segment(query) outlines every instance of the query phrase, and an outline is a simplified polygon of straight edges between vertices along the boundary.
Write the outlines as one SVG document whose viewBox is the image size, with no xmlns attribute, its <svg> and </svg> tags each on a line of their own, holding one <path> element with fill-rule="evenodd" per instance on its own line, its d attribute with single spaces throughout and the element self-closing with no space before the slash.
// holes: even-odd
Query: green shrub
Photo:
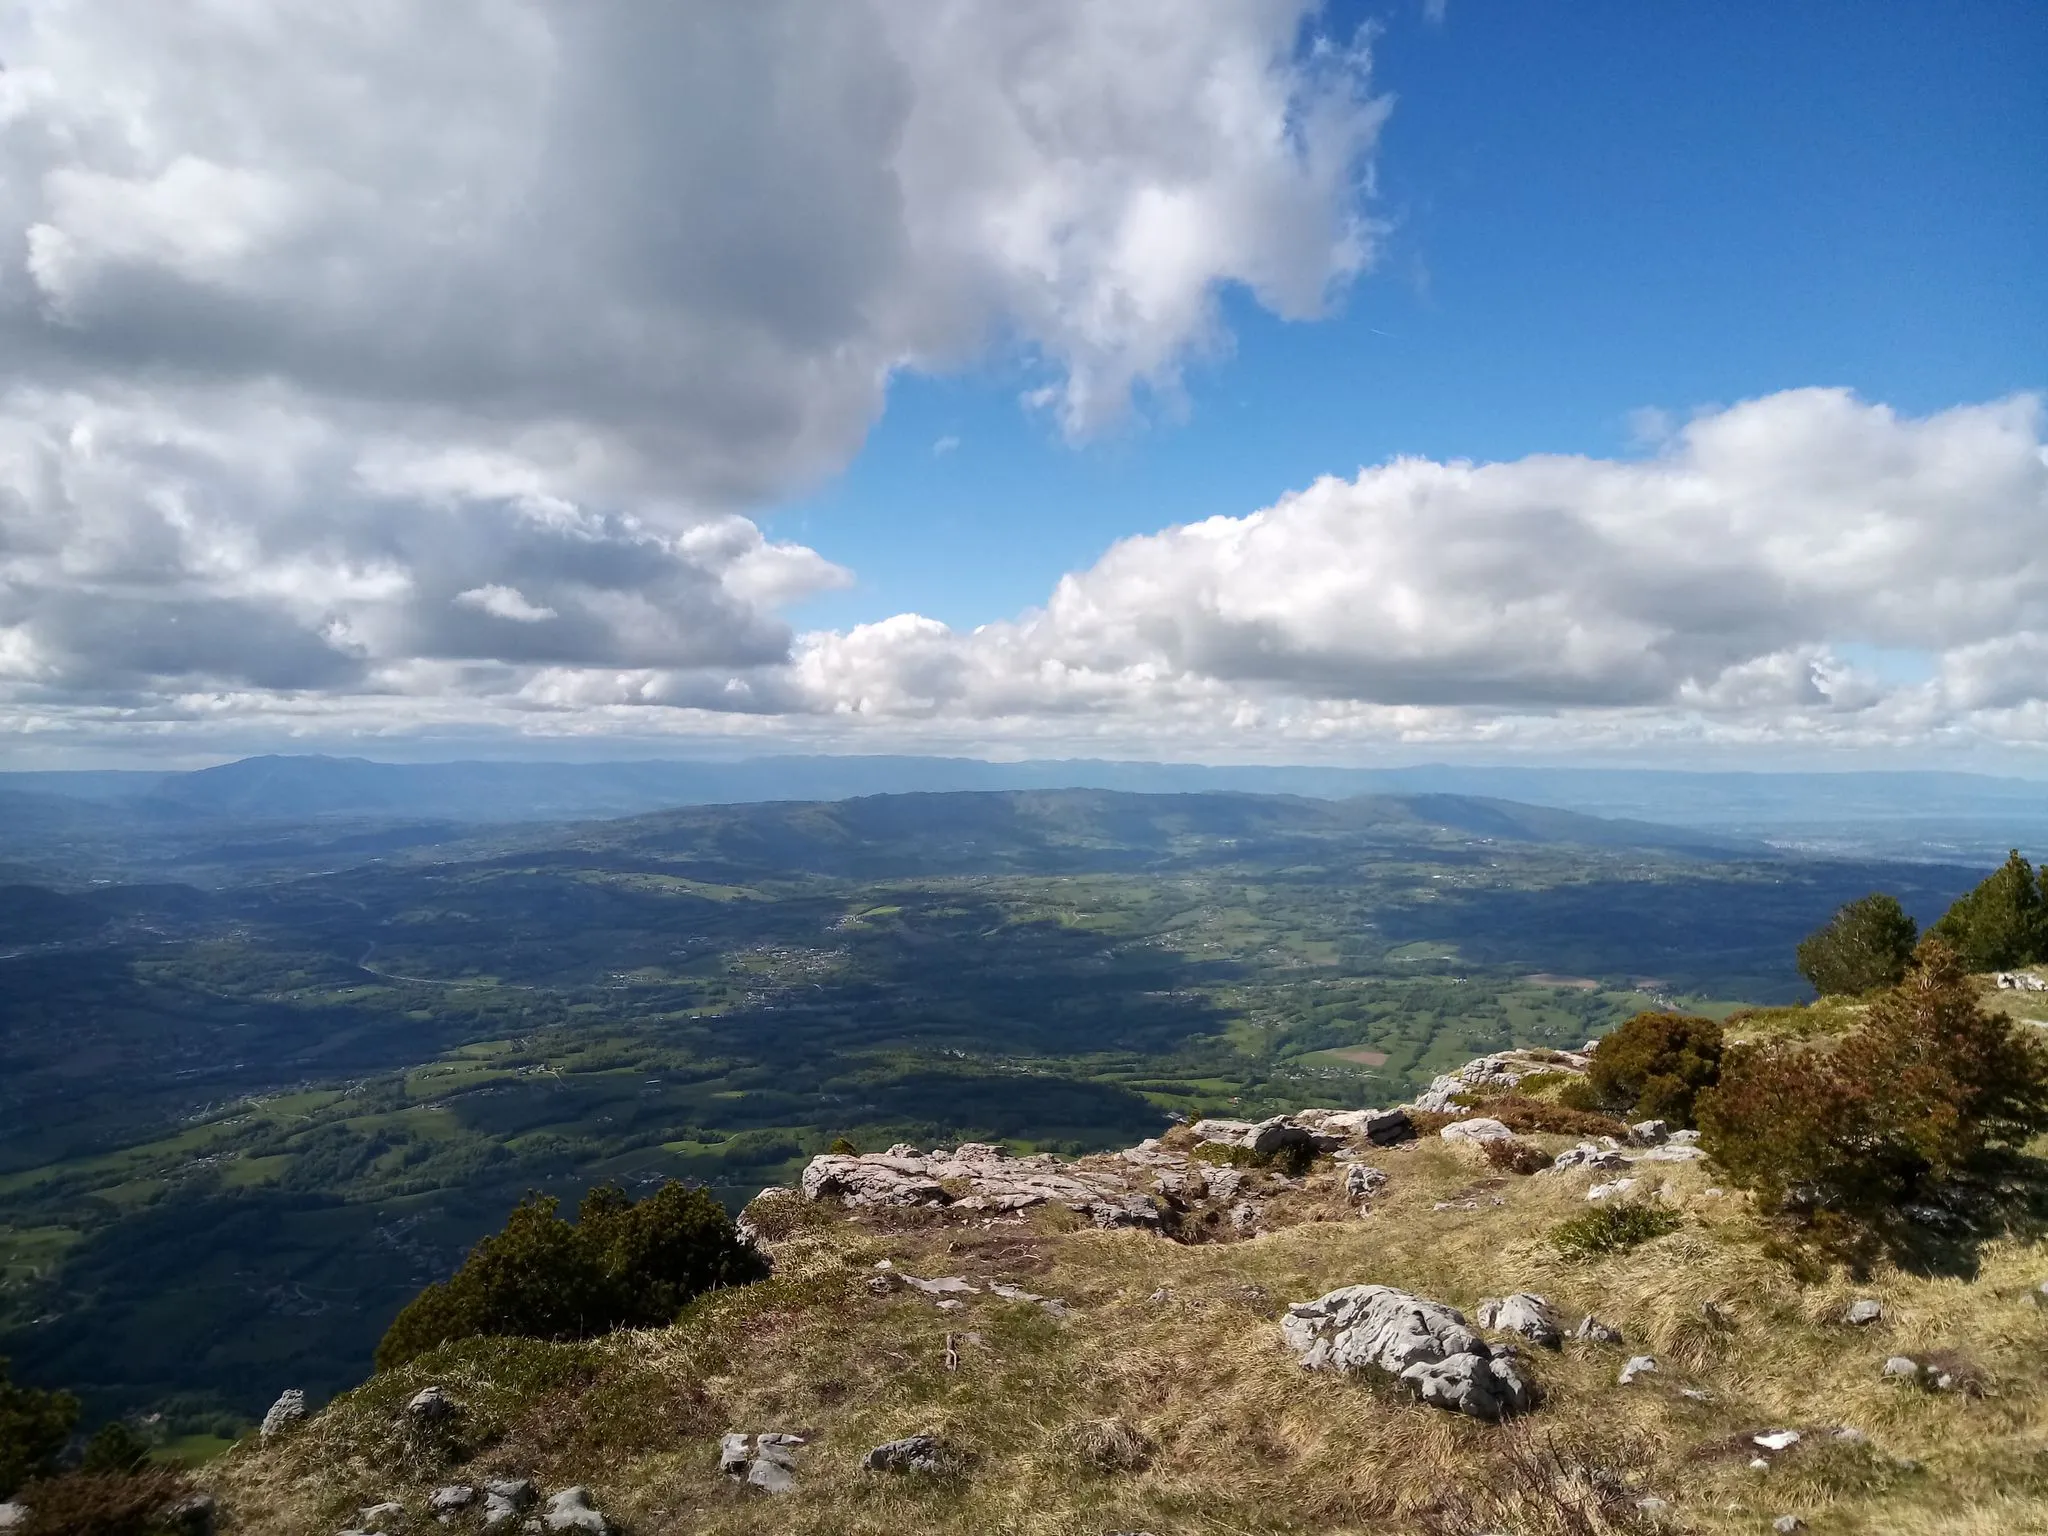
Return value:
<svg viewBox="0 0 2048 1536">
<path fill-rule="evenodd" d="M 1905 977 L 1917 939 L 1917 925 L 1894 898 L 1878 892 L 1843 905 L 1826 925 L 1809 935 L 1797 948 L 1797 968 L 1820 995 L 1861 995 L 1897 985 Z"/>
<path fill-rule="evenodd" d="M 130 1474 L 139 1470 L 149 1459 L 150 1445 L 123 1421 L 113 1420 L 102 1426 L 86 1444 L 80 1470 L 89 1473 Z"/>
<path fill-rule="evenodd" d="M 10 1383 L 6 1358 L 0 1356 L 0 1500 L 8 1497 L 25 1481 L 52 1472 L 56 1458 L 68 1440 L 79 1413 L 79 1401 L 68 1393 L 43 1391 Z"/>
<path fill-rule="evenodd" d="M 21 1502 L 29 1508 L 29 1516 L 18 1536 L 191 1536 L 203 1526 L 199 1520 L 175 1515 L 176 1507 L 195 1492 L 193 1483 L 180 1472 L 153 1467 L 132 1473 L 76 1472 L 31 1483 L 21 1491 Z"/>
<path fill-rule="evenodd" d="M 1663 1206 L 1640 1203 L 1605 1204 L 1560 1224 L 1551 1234 L 1551 1243 L 1568 1259 L 1587 1259 L 1601 1255 L 1624 1252 L 1677 1230 L 1682 1223 L 1677 1213 Z"/>
<path fill-rule="evenodd" d="M 1675 1126 L 1693 1126 L 1696 1094 L 1718 1080 L 1723 1047 L 1721 1026 L 1713 1020 L 1669 1013 L 1640 1012 L 1600 1040 L 1591 1057 L 1587 1077 L 1591 1098 L 1600 1108 L 1635 1118 L 1660 1118 Z"/>
<path fill-rule="evenodd" d="M 1523 1097 L 1518 1090 L 1482 1101 L 1474 1112 L 1498 1120 L 1518 1134 L 1554 1134 L 1574 1136 L 1627 1135 L 1627 1125 L 1612 1115 L 1553 1101 Z"/>
<path fill-rule="evenodd" d="M 575 1226 L 557 1216 L 553 1198 L 531 1197 L 513 1210 L 503 1231 L 480 1241 L 450 1280 L 430 1286 L 402 1310 L 378 1346 L 377 1369 L 391 1369 L 449 1340 L 481 1335 L 504 1335 L 557 1340 L 587 1338 L 622 1327 L 654 1327 L 669 1322 L 687 1300 L 712 1288 L 756 1281 L 767 1274 L 767 1265 L 709 1193 L 672 1182 L 636 1205 L 615 1185 L 593 1188 L 582 1201 Z"/>
<path fill-rule="evenodd" d="M 2048 1055 L 2005 1016 L 1982 1009 L 1961 957 L 1933 938 L 1922 946 L 1904 982 L 1874 1002 L 1860 1027 L 1831 1047 L 1778 1043 L 1742 1045 L 1726 1054 L 1719 1085 L 1701 1097 L 1702 1146 L 1740 1183 L 1772 1202 L 1878 1219 L 1929 1181 L 1963 1173 L 1996 1149 L 2015 1148 L 2048 1125 Z"/>
<path fill-rule="evenodd" d="M 1951 947 L 1968 970 L 1984 971 L 2048 960 L 2048 866 L 2037 876 L 2029 862 L 2013 849 L 2005 863 L 1971 891 L 1957 900 L 1930 930 L 1930 935 Z"/>
</svg>

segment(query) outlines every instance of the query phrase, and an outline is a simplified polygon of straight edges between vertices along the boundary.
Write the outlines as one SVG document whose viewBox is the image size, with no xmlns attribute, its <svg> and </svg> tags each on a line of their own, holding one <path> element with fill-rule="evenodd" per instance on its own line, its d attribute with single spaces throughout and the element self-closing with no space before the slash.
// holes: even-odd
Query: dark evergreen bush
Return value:
<svg viewBox="0 0 2048 1536">
<path fill-rule="evenodd" d="M 1957 900 L 1930 930 L 1930 935 L 1951 947 L 1968 970 L 1983 971 L 2048 961 L 2048 866 L 2038 876 L 2028 861 L 2013 849 L 2006 862 L 1972 890 Z"/>
<path fill-rule="evenodd" d="M 10 1383 L 6 1357 L 0 1357 L 0 1500 L 6 1499 L 24 1480 L 49 1474 L 72 1431 L 79 1412 L 79 1401 L 68 1393 L 43 1391 Z"/>
<path fill-rule="evenodd" d="M 1702 1144 L 1737 1182 L 1776 1202 L 1875 1219 L 1927 1183 L 1966 1171 L 1993 1151 L 2018 1147 L 2048 1125 L 2048 1054 L 2005 1015 L 1984 1010 L 1962 958 L 1937 939 L 1922 945 L 1903 983 L 1874 1002 L 1863 1025 L 1833 1046 L 1763 1043 L 1739 1046 L 1726 1053 L 1718 1086 L 1700 1097 Z"/>
<path fill-rule="evenodd" d="M 378 1346 L 377 1368 L 395 1367 L 447 1341 L 479 1335 L 507 1335 L 557 1340 L 587 1338 L 619 1328 L 665 1325 L 693 1297 L 717 1287 L 763 1279 L 768 1266 L 709 1193 L 672 1182 L 636 1205 L 616 1186 L 600 1186 L 585 1195 L 574 1226 L 557 1215 L 553 1198 L 532 1196 L 513 1210 L 503 1231 L 480 1241 L 450 1280 L 430 1286 L 402 1310 Z"/>
<path fill-rule="evenodd" d="M 1634 1118 L 1659 1118 L 1675 1126 L 1692 1126 L 1696 1093 L 1717 1081 L 1722 1055 L 1722 1027 L 1713 1020 L 1677 1014 L 1646 1012 L 1634 1016 L 1598 1042 L 1588 1070 L 1586 1095 L 1592 1101 L 1579 1107 L 1596 1107 Z"/>
<path fill-rule="evenodd" d="M 1799 943 L 1796 962 L 1802 974 L 1820 995 L 1860 995 L 1897 985 L 1906 975 L 1918 937 L 1916 923 L 1890 895 L 1875 893 L 1843 905 L 1828 923 Z"/>
</svg>

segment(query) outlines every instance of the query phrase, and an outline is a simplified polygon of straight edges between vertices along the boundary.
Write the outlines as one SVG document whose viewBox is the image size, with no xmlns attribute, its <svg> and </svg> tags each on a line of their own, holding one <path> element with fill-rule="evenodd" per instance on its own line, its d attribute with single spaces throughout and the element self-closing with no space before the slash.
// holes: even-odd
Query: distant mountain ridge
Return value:
<svg viewBox="0 0 2048 1536">
<path fill-rule="evenodd" d="M 1079 760 L 985 761 L 971 758 L 789 755 L 725 761 L 477 761 L 394 763 L 324 756 L 265 756 L 183 773 L 0 773 L 0 801 L 18 816 L 61 820 L 83 829 L 115 816 L 158 827 L 210 819 L 245 825 L 348 817 L 488 824 L 623 817 L 690 805 L 839 800 L 879 794 L 1094 788 L 1152 794 L 1234 792 L 1338 800 L 1364 795 L 1455 795 L 1778 842 L 1825 852 L 1880 852 L 1941 859 L 1995 855 L 2015 843 L 2048 844 L 2048 782 L 1939 772 L 1813 774 L 1420 765 L 1402 768 L 1264 767 Z M 57 805 L 94 807 L 82 817 Z"/>
</svg>

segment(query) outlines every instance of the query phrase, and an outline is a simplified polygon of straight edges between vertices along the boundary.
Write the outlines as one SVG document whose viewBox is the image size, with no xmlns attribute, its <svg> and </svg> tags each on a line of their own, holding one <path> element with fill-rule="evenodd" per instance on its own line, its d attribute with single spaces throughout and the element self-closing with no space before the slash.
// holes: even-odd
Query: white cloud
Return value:
<svg viewBox="0 0 2048 1536">
<path fill-rule="evenodd" d="M 1065 432 L 1095 433 L 1147 391 L 1172 395 L 1186 362 L 1218 344 L 1218 290 L 1240 284 L 1279 315 L 1313 316 L 1371 257 L 1362 181 L 1385 105 L 1366 94 L 1363 54 L 1304 42 L 1313 0 L 1124 0 L 1112 7 L 974 0 L 756 0 L 733 6 L 640 6 L 617 0 L 404 0 L 375 4 L 17 0 L 0 11 L 0 672 L 0 724 L 27 731 L 65 720 L 268 706 L 360 714 L 342 699 L 411 699 L 421 690 L 529 701 L 608 695 L 759 710 L 788 702 L 768 674 L 790 655 L 780 608 L 848 577 L 809 549 L 765 539 L 744 513 L 843 466 L 876 416 L 894 372 L 962 366 L 996 345 L 1020 353 Z"/>
<path fill-rule="evenodd" d="M 453 600 L 500 618 L 523 623 L 538 623 L 559 617 L 554 609 L 532 603 L 518 589 L 499 585 L 490 585 L 462 591 Z"/>
<path fill-rule="evenodd" d="M 1129 731 L 1207 718 L 1222 741 L 1244 720 L 1255 730 L 1457 739 L 1513 721 L 1602 719 L 1650 733 L 1668 728 L 1885 740 L 1947 727 L 2001 728 L 1981 712 L 2024 710 L 2048 701 L 2048 472 L 2041 402 L 2028 396 L 1908 420 L 1835 389 L 1784 393 L 1697 418 L 1652 459 L 1625 461 L 1549 456 L 1485 465 L 1404 459 L 1316 485 L 1246 517 L 1218 518 L 1120 542 L 1091 568 L 1064 577 L 1042 610 L 962 635 L 913 616 L 804 639 L 795 674 L 815 708 L 869 718 L 1009 720 L 1085 716 L 1120 722 Z M 1933 683 L 1887 683 L 1836 653 L 1874 647 L 1940 656 Z"/>
</svg>

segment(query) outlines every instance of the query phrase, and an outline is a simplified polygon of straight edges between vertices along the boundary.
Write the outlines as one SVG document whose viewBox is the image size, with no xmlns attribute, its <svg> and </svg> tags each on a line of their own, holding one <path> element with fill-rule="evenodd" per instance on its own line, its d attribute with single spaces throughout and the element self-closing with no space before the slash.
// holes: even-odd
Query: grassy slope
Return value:
<svg viewBox="0 0 2048 1536">
<path fill-rule="evenodd" d="M 1431 1142 L 1374 1154 L 1393 1182 L 1366 1219 L 1346 1210 L 1329 1167 L 1269 1205 L 1275 1230 L 1250 1241 L 1186 1246 L 1139 1234 L 1062 1231 L 1048 1216 L 990 1224 L 857 1220 L 804 1208 L 801 1227 L 779 1243 L 777 1280 L 703 1303 L 676 1328 L 571 1346 L 477 1340 L 367 1384 L 278 1447 L 237 1449 L 210 1471 L 240 1530 L 324 1536 L 376 1498 L 418 1500 L 436 1483 L 501 1471 L 593 1485 L 603 1508 L 637 1533 L 951 1533 L 1098 1536 L 1104 1531 L 1554 1533 L 1655 1530 L 1634 1506 L 1647 1493 L 1671 1500 L 1677 1530 L 1756 1533 L 1790 1511 L 1817 1533 L 2048 1533 L 2048 1315 L 2032 1292 L 2048 1273 L 2048 1243 L 2011 1239 L 1987 1244 L 1971 1280 L 1897 1273 L 1803 1285 L 1764 1251 L 1764 1233 L 1739 1197 L 1709 1195 L 1710 1171 L 1677 1164 L 1660 1173 L 1684 1226 L 1633 1253 L 1570 1264 L 1544 1238 L 1557 1222 L 1585 1210 L 1583 1174 L 1505 1180 L 1459 1149 Z M 1588 1309 L 1625 1331 L 1628 1347 L 1531 1351 L 1549 1401 L 1519 1426 L 1486 1426 L 1421 1407 L 1368 1382 L 1302 1372 L 1280 1342 L 1276 1321 L 1288 1302 L 1367 1280 L 1396 1284 L 1470 1309 L 1481 1295 L 1533 1288 L 1575 1318 Z M 727 1483 L 715 1472 L 717 1436 L 726 1429 L 808 1431 L 799 1492 L 774 1502 Z M 914 1292 L 876 1296 L 863 1283 L 881 1257 L 912 1273 L 1009 1280 L 1070 1303 L 1066 1319 L 983 1295 L 951 1314 Z M 972 1458 L 960 1478 L 925 1482 L 860 1473 L 857 1459 L 873 1443 L 935 1429 Z M 393 1428 L 399 1404 L 427 1382 L 442 1382 L 472 1407 L 453 1449 L 410 1444 Z M 1984 1396 L 1938 1395 L 1880 1381 L 1886 1355 L 1955 1349 L 1983 1376 Z M 1791 1426 L 1808 1440 L 1760 1474 L 1748 1435 Z M 1657 1355 L 1663 1374 L 1628 1389 L 1615 1384 L 1619 1364 L 1637 1350 Z M 1838 1321 L 1853 1295 L 1881 1296 L 1887 1319 L 1861 1331 Z M 1581 1515 L 1600 1471 L 1626 1478 L 1604 1515 Z M 1867 1450 L 1826 1445 L 1824 1431 L 1847 1424 L 1868 1433 Z M 942 1368 L 947 1332 L 964 1333 L 957 1373 Z"/>
</svg>

